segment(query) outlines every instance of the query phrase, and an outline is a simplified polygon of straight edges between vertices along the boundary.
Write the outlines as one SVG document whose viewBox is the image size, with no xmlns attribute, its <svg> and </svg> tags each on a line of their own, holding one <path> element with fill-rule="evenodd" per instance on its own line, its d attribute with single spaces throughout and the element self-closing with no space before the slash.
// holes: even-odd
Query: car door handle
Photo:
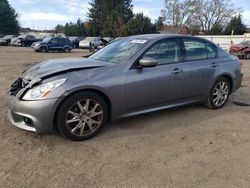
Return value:
<svg viewBox="0 0 250 188">
<path fill-rule="evenodd" d="M 178 74 L 182 72 L 182 69 L 176 68 L 174 68 L 172 72 L 174 74 Z"/>
<path fill-rule="evenodd" d="M 210 66 L 210 67 L 215 68 L 219 65 L 215 63 L 212 63 Z"/>
</svg>

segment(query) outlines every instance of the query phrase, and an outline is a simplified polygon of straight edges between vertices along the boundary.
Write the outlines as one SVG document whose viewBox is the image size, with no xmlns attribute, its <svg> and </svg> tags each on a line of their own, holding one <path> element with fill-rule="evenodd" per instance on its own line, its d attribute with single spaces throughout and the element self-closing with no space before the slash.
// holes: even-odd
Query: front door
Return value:
<svg viewBox="0 0 250 188">
<path fill-rule="evenodd" d="M 151 106 L 165 104 L 176 101 L 181 100 L 183 93 L 183 86 L 184 78 L 182 69 L 179 66 L 181 59 L 181 44 L 179 39 L 166 39 L 156 43 L 144 54 L 142 58 L 153 58 L 158 61 L 158 65 L 154 67 L 142 68 L 136 68 L 130 69 L 127 76 L 126 91 L 126 105 L 127 111 L 131 111 Z"/>
<path fill-rule="evenodd" d="M 58 39 L 57 38 L 53 38 L 49 41 L 48 46 L 50 50 L 58 50 Z"/>
</svg>

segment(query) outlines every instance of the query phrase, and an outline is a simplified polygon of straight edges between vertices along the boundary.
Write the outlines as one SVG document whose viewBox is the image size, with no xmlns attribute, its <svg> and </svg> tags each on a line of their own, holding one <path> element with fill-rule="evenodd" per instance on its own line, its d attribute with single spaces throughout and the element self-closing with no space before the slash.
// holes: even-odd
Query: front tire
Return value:
<svg viewBox="0 0 250 188">
<path fill-rule="evenodd" d="M 212 109 L 220 109 L 224 107 L 228 100 L 230 93 L 231 87 L 229 82 L 226 78 L 222 77 L 223 78 L 218 79 L 215 83 L 210 93 L 206 103 L 206 106 Z"/>
<path fill-rule="evenodd" d="M 65 99 L 59 107 L 55 119 L 57 128 L 62 135 L 74 141 L 81 141 L 89 139 L 93 137 L 99 133 L 103 127 L 107 119 L 107 106 L 105 102 L 102 97 L 97 94 L 93 92 L 79 92 Z"/>
<path fill-rule="evenodd" d="M 249 60 L 250 58 L 250 53 L 246 53 L 244 56 L 246 60 Z"/>
<path fill-rule="evenodd" d="M 47 51 L 48 51 L 46 47 L 40 47 L 39 51 L 42 53 L 47 53 Z"/>
</svg>

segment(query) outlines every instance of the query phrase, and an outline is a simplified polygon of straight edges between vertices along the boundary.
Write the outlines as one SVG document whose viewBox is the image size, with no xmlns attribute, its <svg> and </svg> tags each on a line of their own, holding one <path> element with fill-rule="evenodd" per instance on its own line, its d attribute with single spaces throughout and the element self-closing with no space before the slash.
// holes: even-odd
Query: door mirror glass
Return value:
<svg viewBox="0 0 250 188">
<path fill-rule="evenodd" d="M 142 67 L 152 67 L 157 66 L 158 63 L 156 59 L 150 58 L 144 58 L 139 61 L 139 66 Z"/>
</svg>

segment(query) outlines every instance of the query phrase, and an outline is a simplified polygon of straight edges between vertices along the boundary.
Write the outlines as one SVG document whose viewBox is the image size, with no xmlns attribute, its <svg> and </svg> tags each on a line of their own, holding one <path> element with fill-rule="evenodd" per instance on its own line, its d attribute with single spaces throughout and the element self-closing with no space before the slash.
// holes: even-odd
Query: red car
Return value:
<svg viewBox="0 0 250 188">
<path fill-rule="evenodd" d="M 230 51 L 229 49 L 230 54 L 237 56 L 241 58 L 248 59 L 250 59 L 250 41 L 245 41 L 243 42 L 242 42 L 238 44 L 234 44 L 230 46 Z"/>
</svg>

